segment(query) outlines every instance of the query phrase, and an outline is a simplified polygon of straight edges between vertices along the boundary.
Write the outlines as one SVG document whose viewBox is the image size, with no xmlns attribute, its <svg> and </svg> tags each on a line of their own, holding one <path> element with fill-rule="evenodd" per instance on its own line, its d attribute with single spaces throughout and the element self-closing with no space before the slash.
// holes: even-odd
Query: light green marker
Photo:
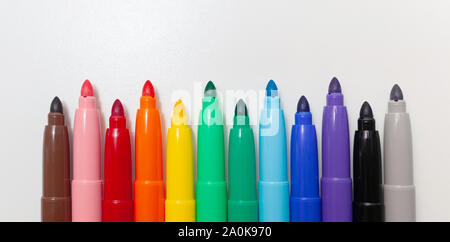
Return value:
<svg viewBox="0 0 450 242">
<path fill-rule="evenodd" d="M 227 187 L 225 179 L 224 139 L 224 129 L 222 113 L 219 107 L 216 95 L 216 89 L 213 83 L 209 81 L 205 89 L 200 116 L 198 128 L 198 149 L 196 193 L 197 191 L 197 205 L 196 209 L 198 222 L 227 222 Z"/>
</svg>

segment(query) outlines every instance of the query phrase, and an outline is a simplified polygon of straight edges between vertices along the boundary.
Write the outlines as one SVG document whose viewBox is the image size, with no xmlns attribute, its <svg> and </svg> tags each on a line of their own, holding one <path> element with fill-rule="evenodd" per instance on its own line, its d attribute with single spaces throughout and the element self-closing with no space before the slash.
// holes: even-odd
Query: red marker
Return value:
<svg viewBox="0 0 450 242">
<path fill-rule="evenodd" d="M 123 107 L 120 101 L 116 100 L 113 105 L 109 122 L 109 127 L 106 132 L 105 145 L 104 170 L 104 184 L 103 217 L 103 222 L 133 222 L 132 181 L 131 160 L 131 148 L 129 131 L 126 127 L 126 119 L 124 115 Z"/>
</svg>

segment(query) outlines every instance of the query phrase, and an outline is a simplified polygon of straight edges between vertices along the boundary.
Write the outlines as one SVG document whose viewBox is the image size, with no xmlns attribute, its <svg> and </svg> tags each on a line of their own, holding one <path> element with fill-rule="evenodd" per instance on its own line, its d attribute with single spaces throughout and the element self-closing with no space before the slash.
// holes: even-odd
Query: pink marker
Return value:
<svg viewBox="0 0 450 242">
<path fill-rule="evenodd" d="M 101 168 L 101 147 L 100 124 L 100 119 L 99 112 L 96 106 L 96 100 L 93 94 L 93 89 L 90 82 L 86 80 L 83 85 L 81 91 L 81 95 L 79 99 L 79 106 L 75 113 L 73 135 L 73 169 L 72 192 L 72 222 L 101 222 L 102 214 L 102 191 Z"/>
</svg>

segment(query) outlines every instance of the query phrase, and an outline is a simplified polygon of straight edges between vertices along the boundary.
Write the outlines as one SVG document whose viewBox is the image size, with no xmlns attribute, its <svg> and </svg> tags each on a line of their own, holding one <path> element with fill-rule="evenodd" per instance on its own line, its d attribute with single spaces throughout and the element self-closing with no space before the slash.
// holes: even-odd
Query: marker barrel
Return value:
<svg viewBox="0 0 450 242">
<path fill-rule="evenodd" d="M 131 155 L 130 133 L 126 127 L 126 121 L 125 117 L 110 117 L 110 128 L 106 130 L 104 165 L 104 189 L 103 212 L 102 214 L 104 222 L 133 222 L 133 215 L 132 186 Z"/>
<path fill-rule="evenodd" d="M 200 115 L 198 130 L 198 150 L 197 175 L 198 177 L 196 185 L 197 199 L 197 222 L 227 222 L 227 186 L 225 180 L 224 140 L 224 131 L 222 113 L 218 105 L 217 99 L 212 97 L 203 97 L 203 108 Z"/>
<path fill-rule="evenodd" d="M 72 220 L 71 215 L 71 200 L 70 177 L 70 149 L 68 131 L 67 127 L 64 123 L 64 115 L 60 113 L 48 113 L 48 124 L 45 128 L 44 132 L 43 153 L 43 194 L 41 200 L 41 222 L 69 222 Z"/>
<path fill-rule="evenodd" d="M 228 209 L 228 222 L 258 222 L 258 204 L 256 190 L 256 170 L 255 147 L 253 131 L 249 125 L 249 118 L 246 116 L 234 116 L 234 125 L 230 132 L 229 138 L 228 173 L 229 192 Z"/>
<path fill-rule="evenodd" d="M 352 181 L 350 175 L 350 156 L 349 133 L 347 110 L 343 103 L 343 95 L 340 93 L 332 93 L 327 95 L 327 106 L 325 106 L 323 114 L 322 133 L 322 177 L 321 181 L 322 201 L 322 220 L 325 222 L 352 222 Z"/>
<path fill-rule="evenodd" d="M 406 111 L 406 103 L 401 100 L 397 101 L 390 101 L 388 104 L 388 112 L 385 117 L 384 136 L 384 161 L 385 181 L 384 190 L 386 213 L 386 222 L 414 222 L 416 219 L 415 188 L 413 178 L 413 165 L 412 142 L 411 124 L 409 115 Z"/>
<path fill-rule="evenodd" d="M 265 102 L 265 106 L 261 113 L 259 135 L 260 178 L 259 183 L 259 222 L 289 222 L 289 184 L 287 178 L 286 137 L 284 116 L 283 112 L 280 108 L 280 101 L 279 97 L 266 97 Z"/>
<path fill-rule="evenodd" d="M 140 100 L 140 108 L 137 113 L 136 121 L 135 148 L 135 156 L 134 209 L 135 207 L 134 217 L 136 222 L 164 222 L 165 218 L 165 191 L 163 177 L 162 148 L 162 140 L 160 114 L 156 106 L 156 98 L 148 96 L 142 96 Z"/>
<path fill-rule="evenodd" d="M 75 222 L 100 222 L 102 218 L 102 191 L 101 168 L 101 147 L 100 124 L 100 119 L 99 112 L 96 106 L 96 100 L 94 96 L 79 97 L 79 107 L 75 112 L 73 136 L 73 170 L 72 193 L 72 220 Z"/>
<path fill-rule="evenodd" d="M 186 125 L 187 120 L 176 119 L 178 115 L 177 104 L 174 109 L 174 114 L 172 118 L 172 124 L 168 131 L 167 140 L 167 157 L 166 169 L 167 193 L 165 217 L 167 222 L 195 222 L 196 220 L 194 192 L 194 175 L 193 152 L 192 136 L 191 129 Z"/>
<path fill-rule="evenodd" d="M 385 207 L 384 207 L 381 159 L 381 154 L 380 141 L 378 131 L 375 130 L 375 120 L 372 118 L 366 119 L 359 119 L 358 129 L 355 133 L 354 144 L 353 168 L 354 194 L 354 211 L 353 209 L 354 222 L 384 222 L 385 218 Z"/>
<path fill-rule="evenodd" d="M 310 112 L 297 112 L 295 116 L 295 124 L 292 128 L 291 141 L 291 183 L 290 214 L 290 221 L 295 222 L 319 222 L 322 220 L 321 215 L 321 199 L 319 195 L 318 159 L 317 139 L 315 126 L 312 123 L 312 116 Z"/>
</svg>

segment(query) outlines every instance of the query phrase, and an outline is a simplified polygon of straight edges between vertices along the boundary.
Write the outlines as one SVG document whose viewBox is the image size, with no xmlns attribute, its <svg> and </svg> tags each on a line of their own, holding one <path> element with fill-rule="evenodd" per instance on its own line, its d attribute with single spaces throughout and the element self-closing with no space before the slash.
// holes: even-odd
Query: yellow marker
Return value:
<svg viewBox="0 0 450 242">
<path fill-rule="evenodd" d="M 178 100 L 175 105 L 171 122 L 171 126 L 168 131 L 167 140 L 167 162 L 166 167 L 167 173 L 166 177 L 167 187 L 167 196 L 165 209 L 165 217 L 167 222 L 196 222 L 196 217 L 194 191 L 193 147 L 191 130 L 187 124 L 187 117 L 185 114 L 185 108 L 181 100 Z"/>
</svg>

